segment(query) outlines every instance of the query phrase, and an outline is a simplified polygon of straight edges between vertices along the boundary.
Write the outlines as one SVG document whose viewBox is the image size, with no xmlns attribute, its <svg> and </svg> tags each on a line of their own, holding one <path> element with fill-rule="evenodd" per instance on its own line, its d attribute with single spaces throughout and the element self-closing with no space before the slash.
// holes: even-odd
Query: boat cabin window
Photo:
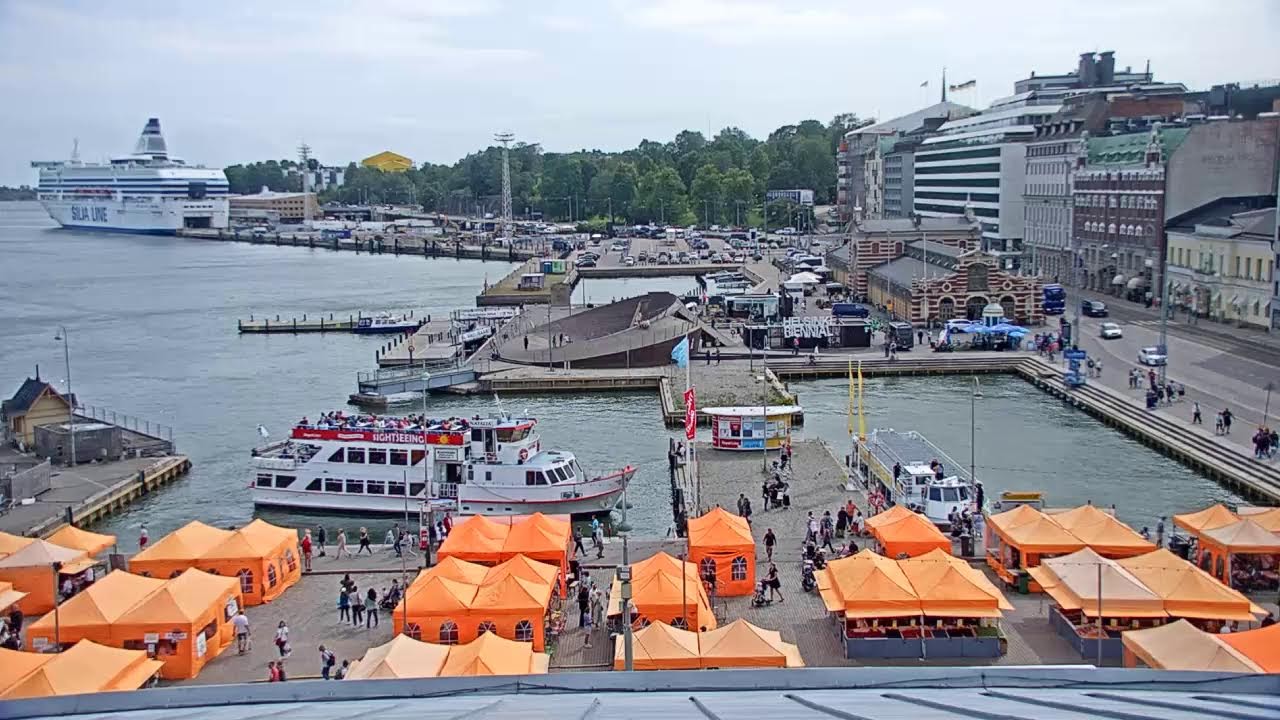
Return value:
<svg viewBox="0 0 1280 720">
<path fill-rule="evenodd" d="M 501 443 L 506 443 L 522 441 L 528 437 L 532 428 L 524 427 L 522 428 L 499 428 L 496 430 L 497 436 L 497 441 Z"/>
<path fill-rule="evenodd" d="M 426 456 L 425 450 L 415 450 L 410 451 L 411 465 L 416 466 L 420 465 Z"/>
<path fill-rule="evenodd" d="M 531 471 L 526 471 L 526 486 L 541 485 L 546 485 L 548 484 L 546 479 L 542 472 L 529 470 Z"/>
<path fill-rule="evenodd" d="M 387 494 L 395 496 L 404 496 L 405 492 L 405 485 L 403 482 L 395 481 L 389 481 L 388 483 Z"/>
<path fill-rule="evenodd" d="M 564 466 L 556 466 L 554 470 L 558 478 L 562 482 L 566 482 L 569 480 L 569 476 Z"/>
<path fill-rule="evenodd" d="M 409 488 L 410 496 L 417 497 L 422 495 L 425 489 L 426 485 L 425 483 L 410 483 Z"/>
<path fill-rule="evenodd" d="M 365 461 L 365 452 L 364 448 L 347 448 L 346 462 L 363 464 Z"/>
<path fill-rule="evenodd" d="M 315 478 L 304 488 L 308 491 L 319 491 L 321 488 L 323 482 L 322 478 Z"/>
<path fill-rule="evenodd" d="M 269 473 L 258 473 L 256 477 L 256 487 L 271 487 L 273 476 Z"/>
<path fill-rule="evenodd" d="M 408 463 L 408 451 L 404 450 L 391 449 L 389 453 L 390 464 L 396 466 L 406 466 Z"/>
<path fill-rule="evenodd" d="M 364 481 L 360 479 L 347 479 L 345 482 L 345 492 L 348 494 L 363 494 L 364 490 Z"/>
<path fill-rule="evenodd" d="M 295 482 L 297 476 L 280 475 L 275 476 L 275 488 L 287 488 Z"/>
<path fill-rule="evenodd" d="M 341 479 L 333 478 L 324 478 L 324 491 L 330 493 L 339 493 L 343 492 L 343 482 Z"/>
<path fill-rule="evenodd" d="M 375 495 L 386 495 L 386 482 L 375 480 L 366 480 L 366 494 Z"/>
<path fill-rule="evenodd" d="M 937 487 L 929 488 L 928 498 L 932 501 L 942 501 L 942 489 Z"/>
<path fill-rule="evenodd" d="M 328 462 L 340 463 L 344 462 L 344 452 L 345 448 L 340 448 L 335 450 L 332 455 L 328 458 Z"/>
<path fill-rule="evenodd" d="M 387 463 L 387 453 L 386 449 L 380 448 L 370 448 L 368 452 L 368 463 L 382 465 Z"/>
</svg>

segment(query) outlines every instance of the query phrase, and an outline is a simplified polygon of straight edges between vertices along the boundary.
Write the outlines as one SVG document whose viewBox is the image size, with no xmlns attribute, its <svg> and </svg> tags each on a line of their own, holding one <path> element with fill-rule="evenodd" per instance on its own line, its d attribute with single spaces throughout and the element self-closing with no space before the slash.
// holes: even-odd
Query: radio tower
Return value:
<svg viewBox="0 0 1280 720">
<path fill-rule="evenodd" d="M 311 147 L 304 142 L 297 147 L 297 149 L 300 165 L 300 171 L 302 180 L 302 184 L 304 212 L 304 223 L 309 227 L 312 221 L 312 209 L 311 202 L 309 197 L 311 180 L 309 162 L 311 158 Z"/>
<path fill-rule="evenodd" d="M 511 132 L 501 132 L 494 135 L 495 139 L 503 145 L 502 166 L 502 193 L 501 226 L 502 237 L 508 239 L 512 238 L 512 227 L 513 223 L 512 212 L 512 203 L 509 158 L 509 145 L 515 137 Z"/>
</svg>

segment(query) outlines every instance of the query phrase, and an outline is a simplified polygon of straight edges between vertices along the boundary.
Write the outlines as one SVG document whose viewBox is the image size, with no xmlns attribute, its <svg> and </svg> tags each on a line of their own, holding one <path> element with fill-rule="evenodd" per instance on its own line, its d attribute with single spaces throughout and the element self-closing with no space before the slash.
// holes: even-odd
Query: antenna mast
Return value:
<svg viewBox="0 0 1280 720">
<path fill-rule="evenodd" d="M 514 140 L 514 135 L 508 131 L 495 134 L 495 140 L 502 144 L 503 148 L 502 161 L 502 193 L 501 226 L 502 237 L 509 239 L 512 237 L 512 202 L 509 157 L 509 144 Z"/>
<path fill-rule="evenodd" d="M 310 146 L 304 142 L 299 145 L 297 149 L 300 166 L 300 171 L 302 179 L 302 184 L 304 216 L 304 222 L 309 226 L 312 221 L 312 207 L 309 196 L 311 180 L 310 167 L 309 163 L 312 157 Z"/>
</svg>

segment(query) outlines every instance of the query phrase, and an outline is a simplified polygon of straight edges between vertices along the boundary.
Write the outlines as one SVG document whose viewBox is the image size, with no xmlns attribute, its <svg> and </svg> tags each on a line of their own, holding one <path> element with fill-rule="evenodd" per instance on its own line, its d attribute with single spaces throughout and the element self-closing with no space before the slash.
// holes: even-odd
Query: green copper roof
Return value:
<svg viewBox="0 0 1280 720">
<path fill-rule="evenodd" d="M 1095 138 L 1090 138 L 1088 144 L 1088 165 L 1118 166 L 1139 165 L 1144 163 L 1147 145 L 1150 139 L 1150 132 L 1137 132 L 1119 135 Z M 1187 136 L 1190 128 L 1162 128 L 1157 132 L 1165 160 L 1174 153 Z"/>
<path fill-rule="evenodd" d="M 882 156 L 891 152 L 895 144 L 898 142 L 899 138 L 895 136 L 886 136 L 878 139 L 878 151 Z"/>
</svg>

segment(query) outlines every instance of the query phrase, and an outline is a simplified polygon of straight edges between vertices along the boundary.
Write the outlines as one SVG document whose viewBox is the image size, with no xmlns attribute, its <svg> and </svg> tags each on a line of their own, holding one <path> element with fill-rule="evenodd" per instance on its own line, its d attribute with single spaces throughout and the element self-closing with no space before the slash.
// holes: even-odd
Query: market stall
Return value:
<svg viewBox="0 0 1280 720">
<path fill-rule="evenodd" d="M 896 505 L 891 509 L 871 517 L 867 522 L 868 529 L 883 549 L 883 554 L 889 558 L 912 557 L 924 554 L 936 549 L 950 554 L 952 550 L 952 542 L 936 525 L 925 516 Z"/>
<path fill-rule="evenodd" d="M 1070 510 L 1048 514 L 1048 517 L 1103 557 L 1120 558 L 1143 554 L 1155 550 L 1155 544 L 1145 538 L 1112 515 L 1091 504 L 1087 504 Z"/>
<path fill-rule="evenodd" d="M 1162 548 L 1149 553 L 1120 560 L 1118 564 L 1129 572 L 1163 600 L 1166 613 L 1171 617 L 1191 620 L 1199 628 L 1216 630 L 1219 623 L 1226 621 L 1253 623 L 1266 612 L 1241 593 L 1226 586 L 1201 569 L 1166 549 Z"/>
<path fill-rule="evenodd" d="M 423 642 L 402 634 L 397 634 L 388 643 L 368 649 L 362 658 L 351 662 L 343 679 L 350 680 L 420 678 L 438 677 L 452 646 Z"/>
<path fill-rule="evenodd" d="M 1020 592 L 1039 592 L 1041 588 L 1026 571 L 1040 564 L 1043 558 L 1079 551 L 1086 544 L 1042 512 L 1028 505 L 1021 505 L 1013 509 L 987 517 L 985 524 L 986 562 L 1006 584 L 1017 587 Z"/>
<path fill-rule="evenodd" d="M 203 555 L 231 537 L 232 531 L 215 528 L 199 521 L 192 521 L 169 533 L 135 555 L 129 561 L 128 571 L 141 575 L 163 579 L 178 576 L 185 570 L 196 566 Z"/>
<path fill-rule="evenodd" d="M 1280 673 L 1280 624 L 1273 624 L 1269 626 L 1251 630 L 1235 632 L 1217 636 L 1225 643 L 1241 653 L 1267 673 Z"/>
<path fill-rule="evenodd" d="M 681 561 L 665 553 L 660 552 L 645 560 L 632 564 L 632 596 L 631 605 L 633 625 L 639 627 L 652 622 L 663 621 L 679 628 L 693 627 L 711 629 L 717 628 L 717 621 L 711 610 L 707 594 L 695 563 Z M 621 621 L 621 585 L 615 574 L 610 591 L 607 615 L 615 625 Z"/>
<path fill-rule="evenodd" d="M 778 449 L 789 443 L 793 416 L 803 410 L 797 406 L 787 405 L 769 406 L 705 407 L 699 409 L 699 413 L 708 417 L 712 431 L 712 448 L 722 450 L 749 450 Z"/>
<path fill-rule="evenodd" d="M 1265 592 L 1275 593 L 1280 587 L 1280 536 L 1266 529 L 1250 518 L 1215 528 L 1203 530 L 1198 534 L 1197 562 L 1216 577 L 1234 588 L 1246 593 Z"/>
<path fill-rule="evenodd" d="M 1122 636 L 1124 666 L 1130 668 L 1138 667 L 1139 660 L 1146 667 L 1163 670 L 1234 672 L 1251 673 L 1263 672 L 1262 668 L 1214 634 L 1205 633 L 1184 619 L 1160 626 L 1124 632 Z"/>
<path fill-rule="evenodd" d="M 508 640 L 487 632 L 466 644 L 448 645 L 424 642 L 404 635 L 396 635 L 389 643 L 368 649 L 362 658 L 351 663 L 345 678 L 349 680 L 509 675 L 544 674 L 548 672 L 549 658 L 546 654 L 535 651 L 529 643 Z"/>
<path fill-rule="evenodd" d="M 299 536 L 295 529 L 280 527 L 256 519 L 236 531 L 202 554 L 192 566 L 217 575 L 237 578 L 240 583 L 244 602 L 248 607 L 270 602 L 302 578 L 298 546 Z"/>
<path fill-rule="evenodd" d="M 26 635 L 27 647 L 36 651 L 59 650 L 54 645 L 60 638 L 63 648 L 83 638 L 99 643 L 119 646 L 114 642 L 112 628 L 127 611 L 163 587 L 165 580 L 143 577 L 116 569 L 60 605 L 57 620 L 51 612 L 27 626 Z"/>
<path fill-rule="evenodd" d="M 7 613 L 8 609 L 19 602 L 27 593 L 15 590 L 11 582 L 0 582 L 0 612 Z"/>
<path fill-rule="evenodd" d="M 0 531 L 0 559 L 19 550 L 32 542 L 34 538 L 29 538 Z"/>
<path fill-rule="evenodd" d="M 485 565 L 492 565 L 521 556 L 559 568 L 559 583 L 562 597 L 567 591 L 569 549 L 572 542 L 572 526 L 568 520 L 537 513 L 527 516 L 517 516 L 496 521 L 484 516 L 471 516 L 454 527 L 439 549 L 438 558 L 452 558 Z"/>
<path fill-rule="evenodd" d="M 1280 533 L 1280 507 L 1241 506 L 1238 510 L 1238 514 L 1241 519 L 1249 519 L 1272 533 Z"/>
<path fill-rule="evenodd" d="M 633 633 L 633 670 L 682 670 L 697 669 L 701 667 L 699 654 L 698 633 L 674 627 L 662 621 L 655 621 Z M 619 633 L 615 638 L 615 655 L 613 667 L 616 671 L 625 669 L 624 637 Z"/>
<path fill-rule="evenodd" d="M 91 532 L 71 525 L 65 525 L 48 537 L 48 541 L 61 546 L 81 550 L 93 557 L 116 545 L 116 536 Z"/>
<path fill-rule="evenodd" d="M 144 651 L 119 649 L 82 640 L 61 653 L 34 653 L 0 649 L 0 698 L 11 700 L 26 698 L 136 690 L 150 683 L 164 663 L 149 659 Z"/>
<path fill-rule="evenodd" d="M 698 567 L 700 576 L 706 580 L 714 577 L 716 594 L 722 596 L 736 596 L 751 595 L 754 591 L 756 574 L 755 543 L 750 527 L 745 518 L 729 513 L 722 508 L 717 507 L 703 515 L 688 521 L 688 540 L 690 560 Z"/>
<path fill-rule="evenodd" d="M 709 669 L 735 667 L 805 667 L 796 644 L 783 642 L 778 631 L 762 629 L 740 618 L 715 630 L 697 633 L 701 668 Z"/>
<path fill-rule="evenodd" d="M 501 561 L 506 538 L 510 531 L 510 525 L 497 522 L 483 515 L 473 515 L 454 525 L 437 551 L 437 557 L 441 559 L 453 557 L 470 562 L 484 564 L 495 564 Z"/>
<path fill-rule="evenodd" d="M 93 582 L 93 568 L 97 563 L 82 550 L 67 548 L 37 538 L 14 552 L 0 559 L 0 581 L 11 583 L 13 589 L 27 594 L 17 604 L 26 616 L 46 613 L 55 607 L 63 578 L 71 578 L 78 589 Z"/>
<path fill-rule="evenodd" d="M 1221 504 L 1216 504 L 1198 512 L 1181 514 L 1175 514 L 1172 519 L 1175 526 L 1180 527 L 1195 536 L 1204 530 L 1212 529 L 1233 523 L 1240 519 L 1237 515 Z"/>
</svg>

